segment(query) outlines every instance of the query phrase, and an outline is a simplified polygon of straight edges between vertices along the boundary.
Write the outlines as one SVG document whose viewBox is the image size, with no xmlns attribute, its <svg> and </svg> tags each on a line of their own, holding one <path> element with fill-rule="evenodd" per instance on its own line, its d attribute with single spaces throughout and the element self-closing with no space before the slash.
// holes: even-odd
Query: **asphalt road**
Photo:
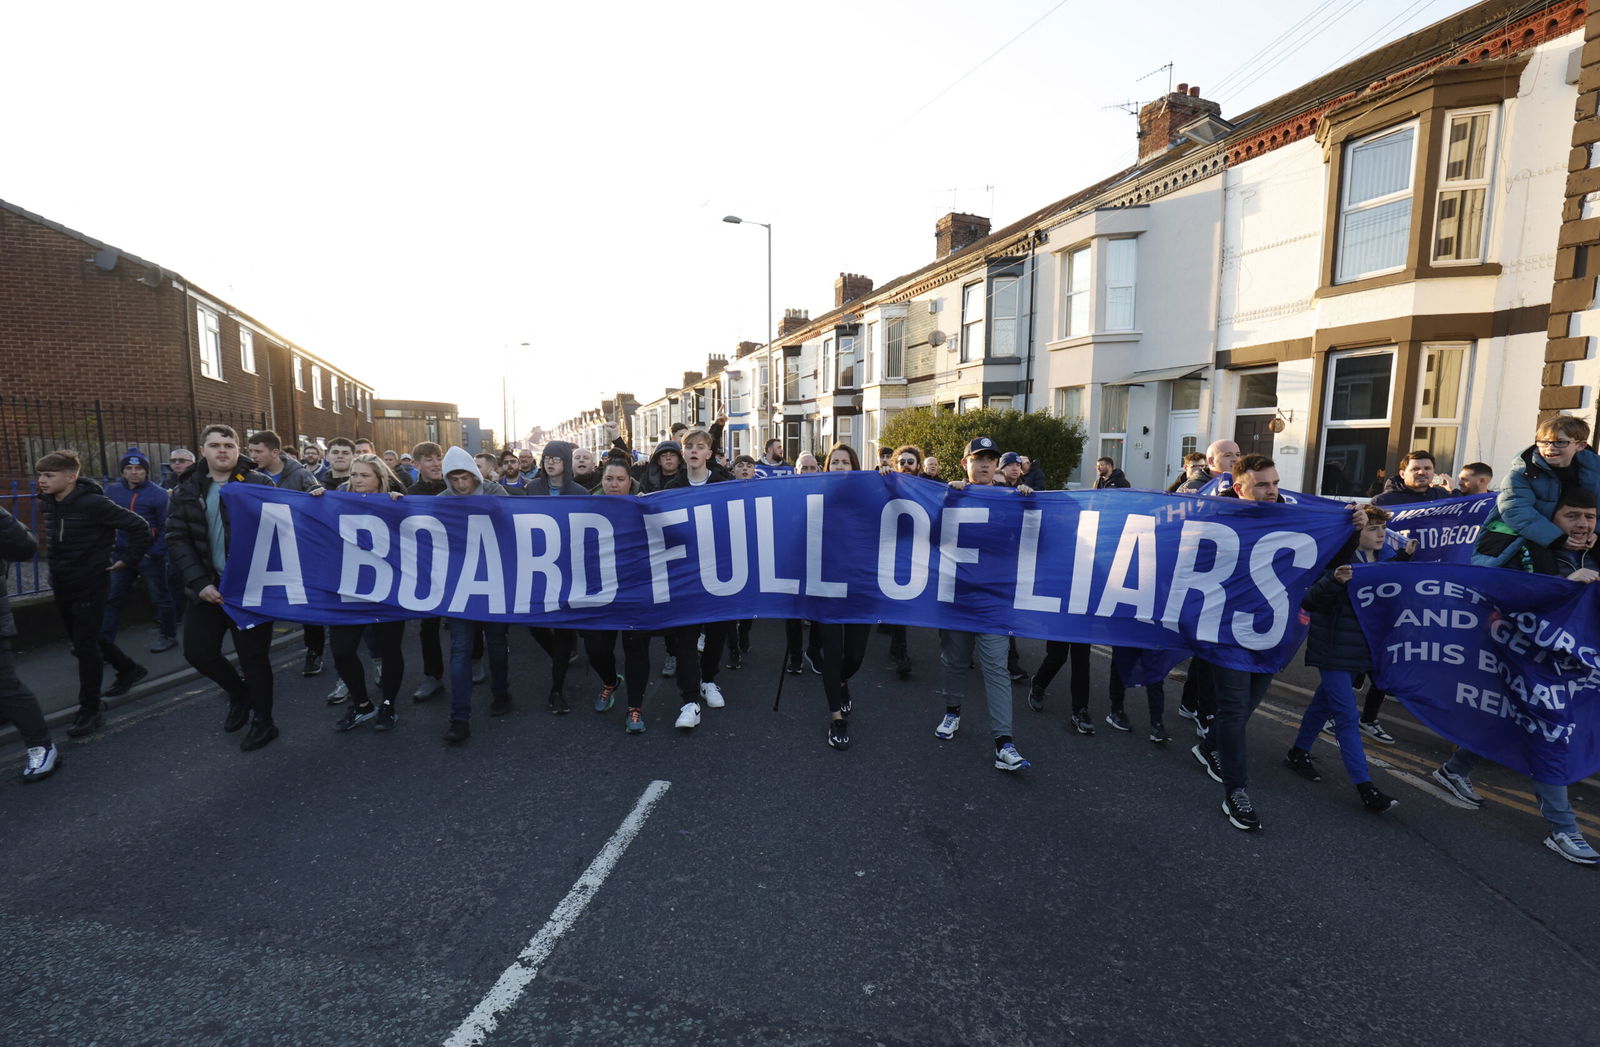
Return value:
<svg viewBox="0 0 1600 1047">
<path fill-rule="evenodd" d="M 1487 768 L 1476 779 L 1495 799 L 1485 811 L 1463 811 L 1420 783 L 1446 747 L 1374 747 L 1380 785 L 1402 804 L 1379 818 L 1363 812 L 1327 744 L 1322 783 L 1302 782 L 1279 763 L 1291 737 L 1292 699 L 1271 698 L 1251 726 L 1252 791 L 1266 830 L 1241 834 L 1220 813 L 1221 792 L 1189 754 L 1190 726 L 1170 711 L 1167 747 L 1102 726 L 1093 739 L 1068 733 L 1064 677 L 1043 714 L 1031 714 L 1017 688 L 1017 742 L 1035 766 L 1016 777 L 994 770 L 982 702 L 969 701 L 962 734 L 945 744 L 931 734 L 941 712 L 934 637 L 913 632 L 914 680 L 900 683 L 885 667 L 886 637 L 877 636 L 856 685 L 851 750 L 829 750 L 819 678 L 789 676 L 780 712 L 771 711 L 782 630 L 763 622 L 749 668 L 721 674 L 730 703 L 687 736 L 672 730 L 676 691 L 657 676 L 647 703 L 647 734 L 625 736 L 620 706 L 602 718 L 589 711 L 593 673 L 573 667 L 573 715 L 554 718 L 543 709 L 547 661 L 523 634 L 514 641 L 519 709 L 503 721 L 475 715 L 472 741 L 457 750 L 440 745 L 446 702 L 412 705 L 416 650 L 396 732 L 336 734 L 324 699 L 334 677 L 300 678 L 297 650 L 279 656 L 279 742 L 250 755 L 220 731 L 221 696 L 195 684 L 117 711 L 101 735 L 65 746 L 63 769 L 48 783 L 0 783 L 0 919 L 0 1044 L 446 1044 L 544 927 L 549 953 L 482 1042 L 490 1044 L 1593 1044 L 1600 951 L 1600 870 L 1567 864 L 1539 845 L 1545 829 L 1515 775 Z M 573 889 L 654 781 L 670 782 L 602 883 Z M 1095 714 L 1102 717 L 1106 660 L 1095 658 Z M 1595 797 L 1575 789 L 1580 816 L 1594 827 Z M 1136 728 L 1143 728 L 1142 696 L 1128 700 Z"/>
</svg>

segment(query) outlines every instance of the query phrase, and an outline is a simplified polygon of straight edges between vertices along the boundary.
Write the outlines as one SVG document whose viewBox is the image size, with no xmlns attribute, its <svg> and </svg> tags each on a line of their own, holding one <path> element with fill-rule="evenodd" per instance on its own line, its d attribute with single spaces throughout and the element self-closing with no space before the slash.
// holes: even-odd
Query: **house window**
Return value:
<svg viewBox="0 0 1600 1047">
<path fill-rule="evenodd" d="M 199 334 L 199 345 L 201 372 L 204 377 L 222 380 L 222 355 L 220 333 L 220 324 L 218 314 L 201 306 L 197 306 L 197 315 Z"/>
<path fill-rule="evenodd" d="M 1059 387 L 1054 390 L 1053 412 L 1055 417 L 1065 420 L 1082 420 L 1086 414 L 1084 410 L 1086 387 L 1081 385 L 1070 387 Z"/>
<path fill-rule="evenodd" d="M 784 384 L 783 397 L 785 401 L 793 402 L 800 400 L 800 358 L 798 352 L 784 354 Z"/>
<path fill-rule="evenodd" d="M 1101 387 L 1100 438 L 1099 456 L 1112 458 L 1119 467 L 1123 465 L 1123 451 L 1126 441 L 1128 406 L 1128 386 L 1107 386 Z"/>
<path fill-rule="evenodd" d="M 989 313 L 989 356 L 1010 357 L 1018 355 L 1018 343 L 1021 279 L 1014 276 L 1001 276 L 993 279 L 991 287 L 991 307 Z"/>
<path fill-rule="evenodd" d="M 890 319 L 886 325 L 884 355 L 884 378 L 889 379 L 899 379 L 904 377 L 903 364 L 905 333 L 905 319 Z"/>
<path fill-rule="evenodd" d="M 1330 355 L 1324 414 L 1324 433 L 1320 493 L 1333 496 L 1353 496 L 1365 492 L 1376 477 L 1376 470 L 1385 465 L 1388 452 L 1395 348 L 1390 347 Z"/>
<path fill-rule="evenodd" d="M 1106 316 L 1103 329 L 1109 331 L 1129 331 L 1135 328 L 1135 293 L 1137 241 L 1131 237 L 1108 240 L 1105 246 Z"/>
<path fill-rule="evenodd" d="M 239 341 L 241 368 L 248 373 L 256 373 L 256 365 L 253 332 L 241 326 L 239 332 Z"/>
<path fill-rule="evenodd" d="M 1087 335 L 1090 331 L 1090 306 L 1091 300 L 1090 269 L 1090 247 L 1084 246 L 1067 253 L 1063 278 L 1063 319 L 1062 338 L 1073 338 Z"/>
<path fill-rule="evenodd" d="M 818 375 L 819 381 L 819 393 L 826 393 L 830 391 L 832 378 L 832 365 L 834 357 L 833 340 L 831 338 L 822 340 L 821 357 Z"/>
<path fill-rule="evenodd" d="M 310 370 L 311 389 L 315 408 L 323 408 L 325 404 L 324 391 L 322 381 L 322 368 L 317 365 L 313 365 Z"/>
<path fill-rule="evenodd" d="M 984 308 L 985 303 L 984 285 L 981 281 L 964 286 L 962 300 L 962 329 L 959 350 L 959 358 L 962 363 L 970 362 L 981 358 L 983 354 L 981 336 L 985 313 Z"/>
<path fill-rule="evenodd" d="M 1013 397 L 1009 396 L 993 396 L 988 399 L 987 405 L 991 410 L 998 411 L 1007 411 L 1012 409 L 1013 403 Z"/>
<path fill-rule="evenodd" d="M 1170 394 L 1170 408 L 1173 412 L 1188 411 L 1198 411 L 1200 402 L 1201 381 L 1197 378 L 1175 380 L 1171 383 Z"/>
<path fill-rule="evenodd" d="M 1336 282 L 1341 283 L 1402 268 L 1405 264 L 1410 233 L 1416 128 L 1414 124 L 1384 131 L 1345 145 L 1336 273 Z"/>
<path fill-rule="evenodd" d="M 878 329 L 878 324 L 874 322 L 867 324 L 862 357 L 861 385 L 865 386 L 878 382 L 878 376 L 875 369 L 876 359 L 876 345 Z"/>
<path fill-rule="evenodd" d="M 969 396 L 963 396 L 959 398 L 956 404 L 956 413 L 961 414 L 969 413 L 978 409 L 980 405 L 980 397 L 974 395 Z"/>
<path fill-rule="evenodd" d="M 783 428 L 783 438 L 786 460 L 792 463 L 796 462 L 801 452 L 801 424 L 798 420 L 785 422 Z"/>
<path fill-rule="evenodd" d="M 372 396 L 370 390 L 363 393 L 364 399 L 364 413 L 366 420 L 370 422 L 372 419 Z"/>
<path fill-rule="evenodd" d="M 837 380 L 835 388 L 842 389 L 856 388 L 857 384 L 856 377 L 856 337 L 847 335 L 839 337 L 836 358 L 836 368 Z"/>
<path fill-rule="evenodd" d="M 1465 387 L 1464 379 L 1467 345 L 1424 345 L 1423 350 L 1423 367 L 1419 387 L 1415 421 L 1410 448 L 1430 451 L 1434 455 L 1438 473 L 1452 476 L 1457 469 Z"/>
<path fill-rule="evenodd" d="M 770 409 L 771 393 L 771 388 L 769 384 L 769 366 L 766 361 L 762 361 L 759 366 L 756 379 L 760 390 L 758 398 L 758 410 L 764 412 Z"/>
<path fill-rule="evenodd" d="M 333 413 L 341 413 L 341 398 L 340 380 L 337 375 L 330 375 L 330 402 Z"/>
<path fill-rule="evenodd" d="M 1448 114 L 1436 207 L 1433 258 L 1439 263 L 1482 262 L 1485 252 L 1486 216 L 1491 169 L 1490 154 L 1494 131 L 1494 112 L 1489 109 Z"/>
<path fill-rule="evenodd" d="M 854 420 L 853 416 L 841 416 L 836 419 L 836 441 L 842 443 L 853 446 Z"/>
<path fill-rule="evenodd" d="M 1278 372 L 1275 368 L 1270 370 L 1241 373 L 1239 377 L 1239 405 L 1240 410 L 1274 409 L 1278 406 L 1277 387 Z"/>
</svg>

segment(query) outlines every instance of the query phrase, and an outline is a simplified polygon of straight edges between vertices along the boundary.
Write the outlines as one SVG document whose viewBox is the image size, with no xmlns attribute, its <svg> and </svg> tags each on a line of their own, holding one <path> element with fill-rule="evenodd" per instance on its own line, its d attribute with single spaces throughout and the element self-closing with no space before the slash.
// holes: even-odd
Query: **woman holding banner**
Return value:
<svg viewBox="0 0 1600 1047">
<path fill-rule="evenodd" d="M 830 714 L 827 742 L 830 747 L 840 750 L 849 748 L 848 718 L 852 707 L 848 684 L 863 662 L 871 629 L 868 623 L 813 623 L 811 627 L 815 635 L 820 636 L 821 672 L 823 687 Z M 835 443 L 828 453 L 825 471 L 830 473 L 854 471 L 860 468 L 858 453 L 848 444 Z"/>
</svg>

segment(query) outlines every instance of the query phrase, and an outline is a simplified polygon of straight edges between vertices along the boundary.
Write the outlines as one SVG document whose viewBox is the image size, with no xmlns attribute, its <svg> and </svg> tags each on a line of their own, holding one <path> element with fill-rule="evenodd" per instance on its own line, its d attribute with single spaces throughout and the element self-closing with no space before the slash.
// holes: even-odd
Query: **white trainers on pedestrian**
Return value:
<svg viewBox="0 0 1600 1047">
<path fill-rule="evenodd" d="M 947 713 L 935 730 L 936 737 L 945 740 L 952 739 L 958 731 L 960 724 L 960 714 Z"/>
<path fill-rule="evenodd" d="M 349 694 L 347 686 L 341 678 L 326 699 L 327 703 L 331 705 L 340 703 L 347 699 Z"/>
<path fill-rule="evenodd" d="M 1587 843 L 1579 832 L 1552 832 L 1544 841 L 1545 846 L 1570 862 L 1588 865 L 1600 864 L 1600 855 Z"/>
<path fill-rule="evenodd" d="M 1360 732 L 1382 744 L 1396 744 L 1396 739 L 1384 729 L 1378 721 L 1360 720 L 1359 725 Z"/>
<path fill-rule="evenodd" d="M 688 702 L 683 705 L 675 722 L 675 728 L 689 730 L 699 725 L 701 717 L 699 704 L 694 702 Z"/>
<path fill-rule="evenodd" d="M 26 763 L 21 777 L 26 782 L 37 781 L 47 777 L 55 771 L 59 763 L 59 751 L 53 744 L 48 742 L 43 746 L 28 747 L 26 754 Z"/>
<path fill-rule="evenodd" d="M 422 683 L 417 687 L 412 696 L 414 700 L 421 701 L 437 695 L 443 688 L 442 680 L 429 676 L 425 676 Z"/>
<path fill-rule="evenodd" d="M 1007 742 L 996 750 L 994 766 L 1003 771 L 1014 772 L 1031 767 L 1031 763 L 1021 756 L 1013 743 Z"/>
<path fill-rule="evenodd" d="M 701 683 L 700 688 L 701 697 L 707 707 L 715 709 L 724 708 L 725 701 L 718 685 L 713 682 L 707 681 Z"/>
<path fill-rule="evenodd" d="M 1325 722 L 1321 731 L 1331 737 L 1336 737 L 1337 733 L 1337 725 L 1335 720 L 1330 717 Z"/>
<path fill-rule="evenodd" d="M 1431 777 L 1457 799 L 1473 808 L 1482 808 L 1485 804 L 1483 797 L 1475 792 L 1468 777 L 1452 772 L 1442 765 L 1433 772 Z"/>
</svg>

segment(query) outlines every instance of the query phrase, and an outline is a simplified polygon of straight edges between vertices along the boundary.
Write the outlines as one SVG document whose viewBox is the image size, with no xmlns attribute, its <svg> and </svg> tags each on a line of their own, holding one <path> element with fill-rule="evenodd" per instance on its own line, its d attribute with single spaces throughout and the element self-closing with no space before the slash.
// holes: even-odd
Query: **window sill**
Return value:
<svg viewBox="0 0 1600 1047">
<path fill-rule="evenodd" d="M 226 379 L 216 375 L 205 374 L 202 370 L 200 377 L 223 384 L 227 384 Z"/>
<path fill-rule="evenodd" d="M 891 377 L 882 379 L 868 384 L 865 388 L 874 388 L 880 386 L 904 386 L 909 383 L 905 377 Z"/>
<path fill-rule="evenodd" d="M 1500 263 L 1489 262 L 1485 263 L 1452 263 L 1435 266 L 1431 265 L 1362 278 L 1345 283 L 1328 285 L 1319 288 L 1313 297 L 1319 299 L 1387 287 L 1429 279 L 1499 276 L 1503 272 Z"/>
<path fill-rule="evenodd" d="M 1102 343 L 1111 344 L 1134 342 L 1142 339 L 1142 331 L 1134 330 L 1130 331 L 1104 331 L 1046 342 L 1047 350 L 1067 349 Z"/>
</svg>

